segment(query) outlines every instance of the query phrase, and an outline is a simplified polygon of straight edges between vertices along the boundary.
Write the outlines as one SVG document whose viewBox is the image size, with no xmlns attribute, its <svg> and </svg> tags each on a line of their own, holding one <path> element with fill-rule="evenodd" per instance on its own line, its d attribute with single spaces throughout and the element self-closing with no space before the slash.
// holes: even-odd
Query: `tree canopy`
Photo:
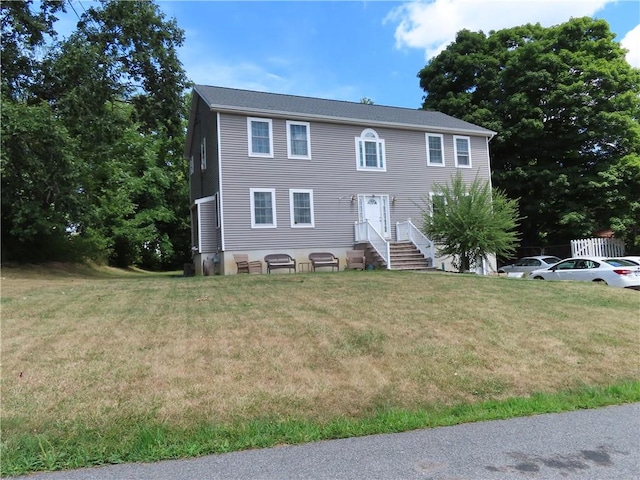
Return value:
<svg viewBox="0 0 640 480">
<path fill-rule="evenodd" d="M 176 51 L 184 39 L 184 33 L 151 2 L 102 0 L 99 6 L 88 8 L 79 19 L 76 30 L 65 41 L 56 41 L 55 13 L 66 7 L 66 2 L 41 2 L 39 12 L 33 12 L 31 2 L 2 2 L 2 64 L 14 67 L 2 79 L 2 216 L 3 254 L 17 259 L 44 260 L 64 259 L 72 255 L 102 259 L 118 265 L 136 264 L 159 268 L 178 264 L 189 254 L 188 205 L 188 167 L 182 156 L 186 111 L 184 95 L 188 83 Z M 33 47 L 39 47 L 38 55 L 31 54 Z"/>
<path fill-rule="evenodd" d="M 423 208 L 424 234 L 438 245 L 438 255 L 445 256 L 450 255 L 454 257 L 453 265 L 462 272 L 469 271 L 470 265 L 492 254 L 503 256 L 513 253 L 518 243 L 518 236 L 515 230 L 519 222 L 517 200 L 508 199 L 505 194 L 496 189 L 492 190 L 488 182 L 477 178 L 468 186 L 459 172 L 446 185 L 435 184 L 434 195 L 425 198 L 425 208 Z"/>
<path fill-rule="evenodd" d="M 455 41 L 419 71 L 420 85 L 425 92 L 423 108 L 438 110 L 499 132 L 491 143 L 493 182 L 511 198 L 521 198 L 520 211 L 524 217 L 521 228 L 523 244 L 530 246 L 555 245 L 611 228 L 625 240 L 628 247 L 640 246 L 640 170 L 640 70 L 631 67 L 625 59 L 625 51 L 619 46 L 605 21 L 585 17 L 547 28 L 532 24 L 490 32 L 487 36 L 483 32 L 459 31 Z"/>
</svg>

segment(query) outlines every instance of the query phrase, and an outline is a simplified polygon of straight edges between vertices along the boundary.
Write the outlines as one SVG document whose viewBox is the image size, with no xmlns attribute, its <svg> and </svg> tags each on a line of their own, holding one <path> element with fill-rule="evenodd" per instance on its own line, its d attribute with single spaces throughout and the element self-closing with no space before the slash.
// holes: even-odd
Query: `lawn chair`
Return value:
<svg viewBox="0 0 640 480">
<path fill-rule="evenodd" d="M 364 270 L 366 266 L 365 259 L 365 254 L 363 250 L 349 250 L 346 252 L 347 260 L 347 269 L 359 269 Z"/>
<path fill-rule="evenodd" d="M 277 254 L 269 254 L 264 257 L 264 260 L 267 265 L 268 274 L 272 272 L 270 270 L 288 268 L 290 273 L 292 270 L 295 274 L 296 270 L 296 260 L 291 257 L 290 255 L 282 253 Z"/>
<path fill-rule="evenodd" d="M 336 256 L 331 253 L 327 252 L 316 252 L 308 254 L 308 257 L 312 265 L 312 269 L 315 273 L 316 268 L 325 267 L 331 267 L 332 271 L 336 268 L 339 272 L 339 260 Z"/>
<path fill-rule="evenodd" d="M 262 262 L 258 260 L 256 261 L 248 261 L 248 254 L 234 254 L 234 260 L 236 264 L 238 274 L 243 273 L 262 273 Z"/>
</svg>

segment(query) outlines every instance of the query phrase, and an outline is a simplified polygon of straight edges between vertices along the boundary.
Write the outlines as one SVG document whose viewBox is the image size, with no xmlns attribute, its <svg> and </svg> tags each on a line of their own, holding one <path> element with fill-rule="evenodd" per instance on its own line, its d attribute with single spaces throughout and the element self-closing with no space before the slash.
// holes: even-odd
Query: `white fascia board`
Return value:
<svg viewBox="0 0 640 480">
<path fill-rule="evenodd" d="M 252 116 L 263 115 L 268 118 L 279 118 L 304 120 L 308 121 L 315 120 L 334 123 L 353 125 L 366 125 L 382 127 L 387 127 L 425 132 L 457 134 L 480 136 L 492 138 L 498 133 L 489 130 L 485 131 L 480 131 L 468 129 L 455 129 L 443 127 L 432 126 L 391 122 L 378 121 L 363 119 L 356 119 L 313 114 L 270 110 L 262 109 L 249 109 L 242 107 L 236 107 L 225 105 L 210 104 L 209 107 L 212 112 L 223 113 L 227 113 Z"/>
</svg>

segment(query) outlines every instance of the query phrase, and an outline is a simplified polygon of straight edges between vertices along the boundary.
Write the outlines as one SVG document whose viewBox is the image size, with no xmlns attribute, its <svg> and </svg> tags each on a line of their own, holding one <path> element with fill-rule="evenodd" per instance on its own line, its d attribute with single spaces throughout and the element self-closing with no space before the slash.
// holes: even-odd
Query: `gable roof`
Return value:
<svg viewBox="0 0 640 480">
<path fill-rule="evenodd" d="M 343 123 L 376 126 L 384 126 L 442 133 L 475 134 L 491 138 L 497 133 L 484 128 L 458 119 L 440 112 L 418 109 L 385 106 L 298 96 L 202 85 L 195 85 L 194 90 L 209 106 L 212 111 L 220 112 L 314 120 L 322 120 Z"/>
</svg>

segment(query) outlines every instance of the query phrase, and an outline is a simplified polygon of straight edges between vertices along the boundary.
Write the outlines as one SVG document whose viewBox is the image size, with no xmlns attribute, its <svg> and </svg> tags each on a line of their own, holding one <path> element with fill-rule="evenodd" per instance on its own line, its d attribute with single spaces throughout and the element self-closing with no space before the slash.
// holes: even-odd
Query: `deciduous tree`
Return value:
<svg viewBox="0 0 640 480">
<path fill-rule="evenodd" d="M 618 236 L 631 239 L 630 231 L 638 229 L 637 211 L 628 207 L 640 197 L 638 183 L 624 183 L 638 177 L 637 162 L 625 160 L 640 155 L 640 70 L 631 67 L 625 60 L 625 52 L 616 42 L 606 22 L 585 17 L 573 19 L 558 26 L 544 28 L 539 25 L 529 25 L 484 33 L 465 30 L 458 33 L 456 40 L 419 72 L 420 84 L 425 92 L 423 108 L 439 110 L 499 132 L 492 142 L 493 183 L 511 198 L 521 198 L 523 244 L 531 246 L 563 243 L 573 238 L 590 235 L 597 230 L 613 228 Z M 617 200 L 607 201 L 613 195 Z"/>
<path fill-rule="evenodd" d="M 41 14 L 32 14 L 30 2 L 20 2 L 3 9 L 2 33 L 12 46 L 3 62 L 16 60 L 16 71 L 3 80 L 3 117 L 8 122 L 2 136 L 3 202 L 3 245 L 22 245 L 26 251 L 50 232 L 60 232 L 76 239 L 84 239 L 93 246 L 90 254 L 119 265 L 135 264 L 158 268 L 179 264 L 191 255 L 188 248 L 188 167 L 182 156 L 186 108 L 183 99 L 188 82 L 176 53 L 185 36 L 174 20 L 167 20 L 154 2 L 102 0 L 99 6 L 88 8 L 79 21 L 76 31 L 61 43 L 43 41 L 46 34 L 55 39 L 51 14 L 64 3 L 43 1 Z M 28 45 L 44 45 L 37 58 L 28 54 Z M 5 112 L 5 102 L 15 102 Z M 26 230 L 23 226 L 31 221 L 34 225 Z"/>
</svg>

